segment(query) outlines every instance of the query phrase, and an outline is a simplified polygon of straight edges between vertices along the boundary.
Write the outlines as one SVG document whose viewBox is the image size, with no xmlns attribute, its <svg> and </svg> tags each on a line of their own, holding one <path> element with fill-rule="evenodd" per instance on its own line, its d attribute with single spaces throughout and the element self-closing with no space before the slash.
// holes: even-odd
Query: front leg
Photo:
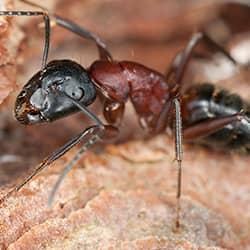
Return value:
<svg viewBox="0 0 250 250">
<path fill-rule="evenodd" d="M 104 127 L 98 126 L 89 127 L 80 134 L 81 140 L 83 144 L 79 150 L 78 150 L 74 156 L 66 165 L 62 171 L 50 193 L 48 201 L 48 205 L 51 206 L 53 202 L 56 193 L 61 183 L 70 170 L 75 166 L 82 156 L 90 147 L 103 140 L 107 137 L 108 138 L 116 136 L 118 133 L 118 129 L 110 125 L 105 125 Z M 73 144 L 69 144 L 71 148 L 71 146 Z"/>
<path fill-rule="evenodd" d="M 83 105 L 66 94 L 62 92 L 61 93 L 70 100 L 86 115 L 93 121 L 97 124 L 90 127 L 81 132 L 67 143 L 51 154 L 50 156 L 43 160 L 33 172 L 19 184 L 12 189 L 4 196 L 0 200 L 0 205 L 9 197 L 14 193 L 17 192 L 34 177 L 40 173 L 44 169 L 50 165 L 55 161 L 62 156 L 78 143 L 83 142 L 83 146 L 81 150 L 76 154 L 72 160 L 66 167 L 59 178 L 56 184 L 51 193 L 49 202 L 51 203 L 56 192 L 60 184 L 67 172 L 73 167 L 76 162 L 84 152 L 99 141 L 112 137 L 116 136 L 118 133 L 118 129 L 110 125 L 104 125 L 99 119 L 99 118 L 92 113 Z"/>
</svg>

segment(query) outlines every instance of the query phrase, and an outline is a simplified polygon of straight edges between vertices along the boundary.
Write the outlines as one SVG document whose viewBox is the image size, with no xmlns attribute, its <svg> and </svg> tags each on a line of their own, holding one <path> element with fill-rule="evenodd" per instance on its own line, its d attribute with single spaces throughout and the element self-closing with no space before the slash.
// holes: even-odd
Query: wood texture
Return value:
<svg viewBox="0 0 250 250">
<path fill-rule="evenodd" d="M 186 145 L 184 149 L 183 193 L 181 217 L 182 227 L 180 232 L 174 234 L 173 229 L 175 211 L 176 173 L 175 169 L 173 140 L 164 134 L 144 141 L 133 110 L 127 105 L 125 119 L 121 127 L 121 145 L 98 145 L 96 153 L 89 151 L 66 178 L 59 190 L 53 207 L 49 208 L 47 204 L 48 195 L 65 163 L 74 155 L 75 148 L 3 204 L 0 208 L 0 249 L 211 249 L 249 249 L 250 245 L 250 202 L 249 167 L 250 157 L 221 152 L 214 152 L 198 145 Z M 63 16 L 71 19 L 97 33 L 106 41 L 114 57 L 118 59 L 138 61 L 163 73 L 173 57 L 185 44 L 194 31 L 203 28 L 216 34 L 220 41 L 225 42 L 229 40 L 237 45 L 239 41 L 248 40 L 247 35 L 237 35 L 248 30 L 247 11 L 242 7 L 229 6 L 225 8 L 214 1 L 174 1 L 146 0 L 143 5 L 138 1 L 106 1 L 89 0 L 57 1 L 47 0 L 42 3 Z M 38 27 L 41 20 L 37 18 L 0 18 L 0 119 L 0 196 L 31 171 L 40 160 L 70 138 L 89 123 L 80 114 L 55 123 L 32 127 L 24 127 L 15 122 L 12 113 L 15 94 L 39 68 L 41 61 L 41 51 L 43 39 L 43 29 Z M 191 83 L 209 80 L 220 84 L 240 93 L 244 98 L 249 98 L 249 68 L 234 70 L 225 79 L 224 68 L 227 63 L 216 56 L 210 60 L 195 60 L 190 66 L 186 81 Z M 53 31 L 50 58 L 72 58 L 87 67 L 98 57 L 94 46 L 54 26 Z M 24 5 L 4 0 L 5 8 L 30 9 Z M 92 109 L 100 113 L 102 109 L 98 104 Z M 238 50 L 234 56 L 243 54 Z M 139 138 L 125 143 L 132 138 Z M 234 24 L 231 30 L 229 24 Z"/>
</svg>

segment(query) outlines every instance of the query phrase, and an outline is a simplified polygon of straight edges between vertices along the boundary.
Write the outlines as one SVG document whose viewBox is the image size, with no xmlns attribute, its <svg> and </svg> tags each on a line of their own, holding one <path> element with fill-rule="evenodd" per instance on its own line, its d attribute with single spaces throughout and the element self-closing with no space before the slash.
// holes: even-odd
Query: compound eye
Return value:
<svg viewBox="0 0 250 250">
<path fill-rule="evenodd" d="M 84 90 L 81 88 L 77 86 L 73 86 L 67 85 L 65 88 L 66 95 L 67 93 L 68 95 L 76 100 L 79 100 L 83 98 L 84 94 Z"/>
<path fill-rule="evenodd" d="M 77 89 L 76 87 L 72 93 L 72 97 L 77 100 L 79 100 L 83 98 L 84 94 L 84 90 L 83 89 L 78 87 Z"/>
</svg>

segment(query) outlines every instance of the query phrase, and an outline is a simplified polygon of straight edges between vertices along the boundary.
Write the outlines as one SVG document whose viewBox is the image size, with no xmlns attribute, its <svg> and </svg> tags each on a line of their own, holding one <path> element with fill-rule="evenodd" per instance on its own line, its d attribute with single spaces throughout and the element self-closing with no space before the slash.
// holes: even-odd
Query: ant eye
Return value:
<svg viewBox="0 0 250 250">
<path fill-rule="evenodd" d="M 73 92 L 72 95 L 75 99 L 79 100 L 82 99 L 83 95 L 84 97 L 84 90 L 83 89 L 79 87 L 80 88 L 76 88 L 76 91 Z"/>
<path fill-rule="evenodd" d="M 83 98 L 84 94 L 84 90 L 81 88 L 77 86 L 73 86 L 75 87 L 69 85 L 65 88 L 65 92 L 70 96 L 76 100 L 79 100 Z"/>
</svg>

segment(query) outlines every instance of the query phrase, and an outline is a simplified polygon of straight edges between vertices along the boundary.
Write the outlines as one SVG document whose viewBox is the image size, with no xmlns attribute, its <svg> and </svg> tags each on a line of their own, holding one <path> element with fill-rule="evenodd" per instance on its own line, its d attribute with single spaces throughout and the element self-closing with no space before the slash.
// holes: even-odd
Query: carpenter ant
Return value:
<svg viewBox="0 0 250 250">
<path fill-rule="evenodd" d="M 89 117 L 95 124 L 80 133 L 42 162 L 29 177 L 9 192 L 0 202 L 21 188 L 43 169 L 59 158 L 79 142 L 83 142 L 83 145 L 71 161 L 66 166 L 50 194 L 49 202 L 50 204 L 63 178 L 85 151 L 94 144 L 108 137 L 115 136 L 118 132 L 119 123 L 122 119 L 125 103 L 130 99 L 138 116 L 141 127 L 153 134 L 161 133 L 168 127 L 172 128 L 172 124 L 174 120 L 175 142 L 175 156 L 178 164 L 176 228 L 180 227 L 180 205 L 181 189 L 182 137 L 192 140 L 212 133 L 242 119 L 242 115 L 236 110 L 225 117 L 220 116 L 198 123 L 194 122 L 182 131 L 181 109 L 184 109 L 183 116 L 186 124 L 186 120 L 197 118 L 198 111 L 193 118 L 184 112 L 191 110 L 190 105 L 194 110 L 196 106 L 191 104 L 202 103 L 197 95 L 189 95 L 191 99 L 184 99 L 180 93 L 182 87 L 181 82 L 188 61 L 193 49 L 200 41 L 204 41 L 220 51 L 234 63 L 234 59 L 222 48 L 203 33 L 199 33 L 192 37 L 187 47 L 182 54 L 180 62 L 174 62 L 167 77 L 162 74 L 143 65 L 132 61 L 114 61 L 105 44 L 98 36 L 68 20 L 53 14 L 48 15 L 46 10 L 37 5 L 26 0 L 22 1 L 45 10 L 40 12 L 30 11 L 1 11 L 0 15 L 11 16 L 15 15 L 20 16 L 43 15 L 45 23 L 45 43 L 41 70 L 31 78 L 17 97 L 15 107 L 15 116 L 18 121 L 27 125 L 45 122 L 51 122 L 57 119 L 62 118 L 75 112 L 80 111 Z M 85 69 L 77 63 L 71 60 L 55 60 L 47 63 L 50 35 L 50 17 L 54 20 L 56 24 L 84 38 L 94 41 L 99 51 L 100 59 L 91 64 L 89 68 Z M 87 106 L 93 103 L 98 94 L 105 99 L 103 113 L 108 125 L 103 123 L 100 119 L 88 110 Z M 174 81 L 169 83 L 170 75 Z M 181 106 L 180 101 L 185 105 Z"/>
</svg>

